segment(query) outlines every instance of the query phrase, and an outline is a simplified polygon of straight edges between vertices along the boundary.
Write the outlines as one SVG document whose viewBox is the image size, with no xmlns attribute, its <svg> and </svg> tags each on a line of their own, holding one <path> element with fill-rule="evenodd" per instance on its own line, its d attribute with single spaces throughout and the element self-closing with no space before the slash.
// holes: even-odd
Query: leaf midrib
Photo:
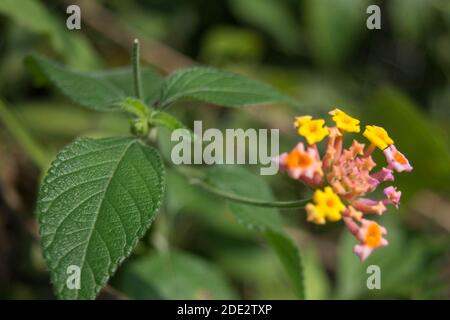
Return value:
<svg viewBox="0 0 450 320">
<path fill-rule="evenodd" d="M 106 197 L 103 197 L 99 203 L 98 207 L 95 211 L 96 213 L 95 218 L 88 236 L 86 243 L 86 247 L 83 251 L 83 259 L 80 267 L 82 275 L 85 266 L 86 258 L 89 247 L 91 240 L 91 238 L 96 228 L 96 224 L 98 220 L 99 214 L 104 202 Z M 106 194 L 113 178 L 118 168 L 125 156 L 125 155 L 133 144 L 136 143 L 136 140 L 131 140 L 122 153 L 119 158 L 116 165 L 113 170 L 105 185 L 104 194 Z M 89 267 L 91 270 L 94 283 L 97 285 L 99 284 L 96 281 L 94 273 L 92 269 L 89 264 Z M 80 298 L 78 297 L 81 289 L 76 291 L 76 299 Z M 112 258 L 108 248 L 108 252 L 110 256 L 110 260 L 109 264 L 113 263 L 111 262 Z M 109 265 L 108 268 L 109 270 Z"/>
</svg>

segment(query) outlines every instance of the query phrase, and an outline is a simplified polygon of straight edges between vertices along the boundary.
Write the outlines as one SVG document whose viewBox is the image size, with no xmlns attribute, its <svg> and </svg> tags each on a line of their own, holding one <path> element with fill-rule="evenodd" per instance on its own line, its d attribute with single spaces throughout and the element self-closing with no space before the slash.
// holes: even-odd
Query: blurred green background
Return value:
<svg viewBox="0 0 450 320">
<path fill-rule="evenodd" d="M 448 299 L 450 295 L 450 158 L 448 137 L 450 132 L 450 0 L 391 0 L 387 1 L 345 0 L 161 0 L 109 1 L 0 0 L 0 298 L 15 299 L 54 298 L 38 242 L 37 223 L 34 214 L 36 195 L 43 172 L 58 149 L 79 135 L 104 136 L 128 133 L 128 121 L 119 115 L 98 113 L 74 106 L 52 88 L 30 73 L 23 61 L 28 54 L 37 51 L 80 70 L 96 70 L 129 64 L 132 38 L 141 39 L 143 64 L 153 67 L 164 75 L 178 68 L 200 63 L 234 71 L 271 84 L 300 101 L 298 109 L 284 106 L 262 106 L 236 110 L 191 103 L 172 109 L 187 125 L 200 118 L 208 127 L 229 128 L 281 128 L 281 152 L 289 149 L 299 140 L 291 126 L 294 115 L 324 116 L 335 105 L 367 122 L 384 126 L 415 168 L 411 174 L 399 174 L 396 183 L 403 194 L 400 210 L 390 209 L 379 221 L 388 228 L 389 246 L 376 252 L 362 264 L 350 250 L 355 242 L 341 223 L 330 223 L 325 226 L 307 224 L 303 210 L 282 212 L 289 232 L 298 244 L 303 258 L 308 299 L 433 299 Z M 190 186 L 180 177 L 169 171 L 165 203 L 154 225 L 100 296 L 104 298 L 127 296 L 131 298 L 193 298 L 294 299 L 292 287 L 275 255 L 259 237 L 238 224 L 220 201 Z M 307 197 L 309 192 L 283 175 L 267 178 L 279 200 Z M 69 4 L 80 4 L 83 29 L 70 31 L 65 27 L 66 9 Z M 368 290 L 366 286 L 366 267 L 372 264 L 381 266 L 382 290 Z M 382 16 L 381 30 L 368 30 L 366 9 L 369 4 L 379 4 Z"/>
</svg>

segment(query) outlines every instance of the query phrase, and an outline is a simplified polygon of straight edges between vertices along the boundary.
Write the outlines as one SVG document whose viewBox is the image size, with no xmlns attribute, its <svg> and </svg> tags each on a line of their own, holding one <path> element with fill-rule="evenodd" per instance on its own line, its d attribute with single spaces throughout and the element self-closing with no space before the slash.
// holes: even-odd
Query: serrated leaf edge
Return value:
<svg viewBox="0 0 450 320">
<path fill-rule="evenodd" d="M 165 169 L 160 155 L 155 149 L 147 145 L 136 139 L 130 139 L 130 142 L 122 154 L 121 158 L 118 162 L 115 171 L 126 152 L 134 143 L 138 143 L 147 148 L 159 159 L 160 168 L 155 168 L 155 171 L 159 170 L 161 173 L 161 182 L 160 180 L 161 195 L 155 204 L 154 211 L 155 213 L 151 219 L 137 230 L 137 236 L 130 245 L 129 249 L 124 251 L 123 257 L 118 261 L 116 265 L 111 268 L 108 268 L 108 274 L 105 280 L 101 279 L 106 283 L 95 286 L 95 298 L 102 288 L 114 274 L 122 263 L 131 253 L 134 249 L 138 241 L 142 238 L 149 228 L 156 216 L 161 205 L 165 191 Z M 56 281 L 53 270 L 49 268 L 50 274 L 50 282 L 52 283 L 55 294 L 61 299 L 60 292 L 57 291 Z M 37 211 L 39 226 L 39 236 L 42 236 L 42 213 L 39 204 L 38 205 Z M 41 241 L 41 248 L 46 261 L 51 260 Z M 78 138 L 71 144 L 78 144 L 90 138 Z M 53 168 L 54 165 L 60 161 L 57 157 L 51 164 L 49 171 Z M 47 183 L 48 175 L 47 173 L 42 185 Z M 90 238 L 95 228 L 94 227 L 89 237 Z M 106 188 L 107 191 L 109 184 L 109 181 Z M 76 300 L 79 297 L 77 292 Z M 103 201 L 102 199 L 100 206 Z M 39 198 L 41 198 L 40 194 Z"/>
</svg>

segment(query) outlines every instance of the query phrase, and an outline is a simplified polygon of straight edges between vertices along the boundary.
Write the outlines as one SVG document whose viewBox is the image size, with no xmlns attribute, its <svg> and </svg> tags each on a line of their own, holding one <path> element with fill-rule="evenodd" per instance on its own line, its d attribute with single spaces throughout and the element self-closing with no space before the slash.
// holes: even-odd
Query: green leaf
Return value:
<svg viewBox="0 0 450 320">
<path fill-rule="evenodd" d="M 132 262 L 125 268 L 121 288 L 130 298 L 141 299 L 236 299 L 236 294 L 232 289 L 224 275 L 212 264 L 198 257 L 178 251 L 171 251 L 167 252 L 159 252 Z"/>
<path fill-rule="evenodd" d="M 291 280 L 294 288 L 297 295 L 300 299 L 305 299 L 305 294 L 303 268 L 301 259 L 297 247 L 290 238 L 283 233 L 277 232 L 267 231 L 265 234 L 267 240 L 272 247 L 276 253 L 280 261 Z"/>
<path fill-rule="evenodd" d="M 290 98 L 282 94 L 268 85 L 245 77 L 237 74 L 206 67 L 193 67 L 180 70 L 172 74 L 164 81 L 160 98 L 160 104 L 163 108 L 177 101 L 189 99 L 199 100 L 228 107 L 237 107 L 267 103 L 284 102 L 288 103 L 291 102 Z"/>
<path fill-rule="evenodd" d="M 29 61 L 36 64 L 49 80 L 66 96 L 74 102 L 86 107 L 98 110 L 109 110 L 118 109 L 119 102 L 126 98 L 126 94 L 124 90 L 116 87 L 111 83 L 105 80 L 86 74 L 69 70 L 61 65 L 41 56 L 33 55 Z"/>
<path fill-rule="evenodd" d="M 301 299 L 305 298 L 304 290 L 303 271 L 300 257 L 298 249 L 291 240 L 285 233 L 283 229 L 282 221 L 277 210 L 273 208 L 258 207 L 236 203 L 230 201 L 229 206 L 231 211 L 238 221 L 250 229 L 255 229 L 261 232 L 275 251 L 291 280 L 297 296 Z M 207 170 L 207 179 L 209 183 L 225 191 L 255 199 L 269 200 L 273 200 L 273 196 L 270 189 L 263 179 L 258 176 L 254 175 L 242 168 L 233 166 L 222 166 L 218 167 L 213 167 Z"/>
<path fill-rule="evenodd" d="M 310 300 L 319 300 L 330 299 L 331 283 L 324 266 L 319 256 L 319 250 L 314 244 L 310 244 L 307 249 L 302 250 L 302 262 L 304 269 L 305 293 L 306 297 Z"/>
<path fill-rule="evenodd" d="M 176 118 L 170 114 L 163 111 L 155 111 L 151 113 L 150 123 L 154 124 L 158 126 L 162 126 L 170 130 L 171 132 L 178 129 L 188 129 L 185 125 Z"/>
<path fill-rule="evenodd" d="M 150 113 L 150 109 L 140 100 L 133 98 L 126 98 L 122 101 L 121 101 L 119 105 L 120 105 L 122 109 L 134 115 L 143 120 L 147 121 L 147 119 Z"/>
<path fill-rule="evenodd" d="M 187 127 L 180 121 L 169 113 L 162 111 L 152 111 L 151 115 L 149 119 L 149 123 L 156 126 L 166 128 L 170 133 L 178 129 L 184 129 L 186 134 L 184 139 L 194 142 L 195 141 L 199 141 L 200 137 L 199 137 L 191 130 Z M 171 149 L 171 147 L 168 148 Z"/>
<path fill-rule="evenodd" d="M 47 58 L 37 55 L 31 55 L 28 60 L 32 67 L 36 67 L 66 96 L 76 103 L 89 108 L 102 111 L 106 111 L 119 110 L 121 102 L 129 97 L 133 97 L 133 91 L 132 87 L 133 79 L 131 69 L 127 68 L 91 73 L 83 73 L 70 70 L 63 66 Z M 155 73 L 145 68 L 142 72 L 142 76 L 144 91 L 144 100 L 149 101 L 156 98 L 156 93 L 159 89 L 161 85 L 161 80 Z"/>
<path fill-rule="evenodd" d="M 38 203 L 41 242 L 56 294 L 62 299 L 93 299 L 115 271 L 120 264 L 129 254 L 150 225 L 160 205 L 164 189 L 164 169 L 159 155 L 154 149 L 143 144 L 138 140 L 126 138 L 107 138 L 98 140 L 81 138 L 61 150 L 48 173 L 41 188 Z M 79 266 L 81 273 L 81 286 L 79 290 L 69 288 L 66 284 L 68 275 L 67 268 L 72 265 Z"/>
<path fill-rule="evenodd" d="M 91 74 L 96 78 L 108 81 L 116 87 L 122 89 L 128 97 L 134 97 L 133 76 L 132 67 L 124 67 L 110 70 L 105 70 Z M 143 86 L 143 99 L 146 104 L 153 104 L 158 99 L 160 90 L 162 85 L 162 79 L 156 72 L 148 68 L 141 68 L 141 79 Z"/>
</svg>

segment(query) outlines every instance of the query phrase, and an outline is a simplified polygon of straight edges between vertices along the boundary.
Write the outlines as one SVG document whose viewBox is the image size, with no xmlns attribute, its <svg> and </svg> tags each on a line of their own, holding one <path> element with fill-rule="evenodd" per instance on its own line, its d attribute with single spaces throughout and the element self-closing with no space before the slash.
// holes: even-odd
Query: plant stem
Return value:
<svg viewBox="0 0 450 320">
<path fill-rule="evenodd" d="M 107 284 L 102 290 L 106 293 L 113 297 L 114 299 L 119 300 L 129 300 L 130 298 L 123 293 L 118 290 L 110 285 Z"/>
<path fill-rule="evenodd" d="M 266 207 L 278 208 L 291 209 L 304 208 L 306 204 L 311 200 L 309 199 L 305 199 L 289 201 L 268 201 L 255 199 L 239 196 L 235 194 L 224 191 L 209 184 L 202 180 L 195 178 L 189 178 L 189 182 L 200 187 L 209 192 L 229 200 L 246 204 L 255 206 Z"/>
<path fill-rule="evenodd" d="M 142 97 L 141 74 L 140 69 L 140 44 L 138 39 L 135 39 L 133 43 L 132 58 L 133 71 L 134 81 L 134 90 L 135 96 L 137 99 L 141 99 Z"/>
<path fill-rule="evenodd" d="M 202 171 L 194 169 L 187 167 L 175 167 L 168 164 L 174 171 L 186 179 L 191 184 L 196 185 L 209 192 L 223 198 L 233 201 L 255 206 L 276 208 L 291 209 L 304 208 L 307 203 L 311 201 L 311 199 L 304 199 L 288 201 L 271 201 L 255 199 L 241 196 L 220 189 L 210 184 L 205 181 L 205 176 Z"/>
<path fill-rule="evenodd" d="M 49 159 L 43 150 L 27 131 L 20 123 L 16 116 L 10 111 L 8 109 L 4 103 L 0 100 L 0 119 L 3 123 L 10 133 L 17 141 L 39 168 L 45 171 L 49 163 Z"/>
</svg>

